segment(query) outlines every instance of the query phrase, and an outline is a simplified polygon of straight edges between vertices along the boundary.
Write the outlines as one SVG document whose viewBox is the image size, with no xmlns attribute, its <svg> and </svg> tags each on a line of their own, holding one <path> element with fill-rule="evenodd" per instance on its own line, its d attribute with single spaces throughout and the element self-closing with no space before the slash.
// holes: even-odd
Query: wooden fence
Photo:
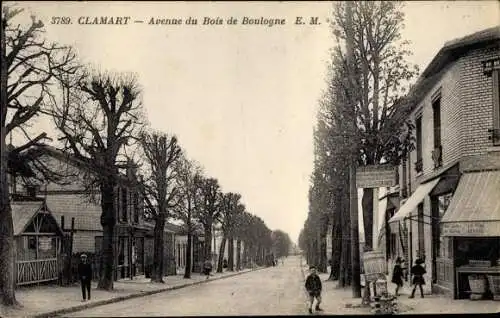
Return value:
<svg viewBox="0 0 500 318">
<path fill-rule="evenodd" d="M 54 281 L 59 279 L 59 266 L 57 258 L 50 258 L 48 259 L 43 259 L 20 261 L 16 261 L 16 271 L 17 285 L 23 285 L 37 283 L 41 282 Z"/>
</svg>

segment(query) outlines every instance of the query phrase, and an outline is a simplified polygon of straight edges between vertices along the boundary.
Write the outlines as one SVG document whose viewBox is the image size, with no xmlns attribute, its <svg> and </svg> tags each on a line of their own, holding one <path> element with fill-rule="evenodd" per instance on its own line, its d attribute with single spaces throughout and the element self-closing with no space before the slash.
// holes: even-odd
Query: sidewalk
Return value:
<svg viewBox="0 0 500 318">
<path fill-rule="evenodd" d="M 207 281 L 206 276 L 196 273 L 192 273 L 191 279 L 184 279 L 183 275 L 167 276 L 164 278 L 165 284 L 157 283 L 151 283 L 149 278 L 139 277 L 133 280 L 125 279 L 119 280 L 114 282 L 114 290 L 109 292 L 101 290 L 96 290 L 97 282 L 92 282 L 92 300 L 84 302 L 81 301 L 81 287 L 77 284 L 65 287 L 50 285 L 45 286 L 23 287 L 16 290 L 16 298 L 21 304 L 23 308 L 15 309 L 10 309 L 0 313 L 0 317 L 51 317 L 129 299 L 153 294 L 161 292 L 185 287 L 238 275 L 265 268 L 265 267 L 252 269 L 246 269 L 236 272 L 232 272 L 214 273 Z"/>
<path fill-rule="evenodd" d="M 500 301 L 486 300 L 472 301 L 467 299 L 455 300 L 449 296 L 440 294 L 424 295 L 425 298 L 421 298 L 418 290 L 414 299 L 408 298 L 411 293 L 412 287 L 406 283 L 403 288 L 400 295 L 397 300 L 400 314 L 421 314 L 462 313 L 500 313 Z M 342 288 L 337 288 L 338 281 L 327 281 L 329 274 L 319 274 L 323 284 L 322 301 L 323 314 L 339 314 L 372 315 L 371 307 L 361 307 L 361 298 L 352 298 L 352 287 Z M 389 292 L 393 293 L 396 285 L 389 283 L 388 286 Z M 303 269 L 307 274 L 307 268 Z"/>
<path fill-rule="evenodd" d="M 400 308 L 400 312 L 404 314 L 427 314 L 431 313 L 435 314 L 448 313 L 496 313 L 500 312 L 500 301 L 484 300 L 473 301 L 468 299 L 453 299 L 450 295 L 436 294 L 432 294 L 428 295 L 424 293 L 424 299 L 420 298 L 420 293 L 417 287 L 414 299 L 409 299 L 413 287 L 405 282 L 401 294 L 398 298 L 398 303 Z M 388 286 L 389 291 L 393 293 L 395 289 L 395 285 L 389 282 Z"/>
</svg>

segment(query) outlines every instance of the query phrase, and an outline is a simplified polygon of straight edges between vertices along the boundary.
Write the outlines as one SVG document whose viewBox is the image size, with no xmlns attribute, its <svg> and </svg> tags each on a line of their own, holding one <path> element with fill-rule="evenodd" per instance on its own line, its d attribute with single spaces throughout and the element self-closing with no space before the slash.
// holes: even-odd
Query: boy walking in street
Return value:
<svg viewBox="0 0 500 318">
<path fill-rule="evenodd" d="M 83 297 L 82 301 L 90 300 L 91 298 L 91 289 L 92 271 L 92 267 L 90 263 L 88 262 L 86 254 L 81 254 L 80 259 L 82 260 L 81 261 L 78 266 L 78 275 L 81 282 L 82 296 Z M 86 297 L 88 294 L 88 298 Z"/>
<path fill-rule="evenodd" d="M 314 266 L 310 266 L 310 274 L 306 277 L 305 287 L 309 295 L 310 306 L 309 307 L 309 313 L 312 313 L 312 308 L 314 300 L 315 298 L 317 301 L 315 309 L 317 311 L 321 311 L 323 310 L 319 307 L 321 302 L 321 296 L 322 284 L 320 279 L 316 272 L 316 268 Z"/>
</svg>

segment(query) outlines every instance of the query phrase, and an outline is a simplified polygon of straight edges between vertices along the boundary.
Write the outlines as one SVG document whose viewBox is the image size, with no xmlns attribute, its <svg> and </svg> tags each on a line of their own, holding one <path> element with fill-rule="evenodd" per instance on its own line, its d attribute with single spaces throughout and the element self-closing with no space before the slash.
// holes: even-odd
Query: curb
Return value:
<svg viewBox="0 0 500 318">
<path fill-rule="evenodd" d="M 86 304 L 65 308 L 60 309 L 49 312 L 38 314 L 30 317 L 37 318 L 45 318 L 54 317 L 59 315 L 71 313 L 80 311 L 100 306 L 118 302 L 127 300 L 151 295 L 192 286 L 215 281 L 248 273 L 268 268 L 269 267 L 262 267 L 247 271 L 237 272 L 228 275 L 207 280 L 202 280 L 174 286 L 167 287 L 156 290 L 148 291 L 126 295 L 104 300 Z"/>
</svg>

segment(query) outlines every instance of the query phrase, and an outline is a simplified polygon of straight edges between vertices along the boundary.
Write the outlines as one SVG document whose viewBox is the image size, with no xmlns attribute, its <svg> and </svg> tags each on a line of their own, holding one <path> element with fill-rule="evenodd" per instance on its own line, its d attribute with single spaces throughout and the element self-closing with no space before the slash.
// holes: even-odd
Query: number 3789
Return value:
<svg viewBox="0 0 500 318">
<path fill-rule="evenodd" d="M 51 18 L 51 24 L 71 24 L 71 17 L 55 16 Z"/>
</svg>

